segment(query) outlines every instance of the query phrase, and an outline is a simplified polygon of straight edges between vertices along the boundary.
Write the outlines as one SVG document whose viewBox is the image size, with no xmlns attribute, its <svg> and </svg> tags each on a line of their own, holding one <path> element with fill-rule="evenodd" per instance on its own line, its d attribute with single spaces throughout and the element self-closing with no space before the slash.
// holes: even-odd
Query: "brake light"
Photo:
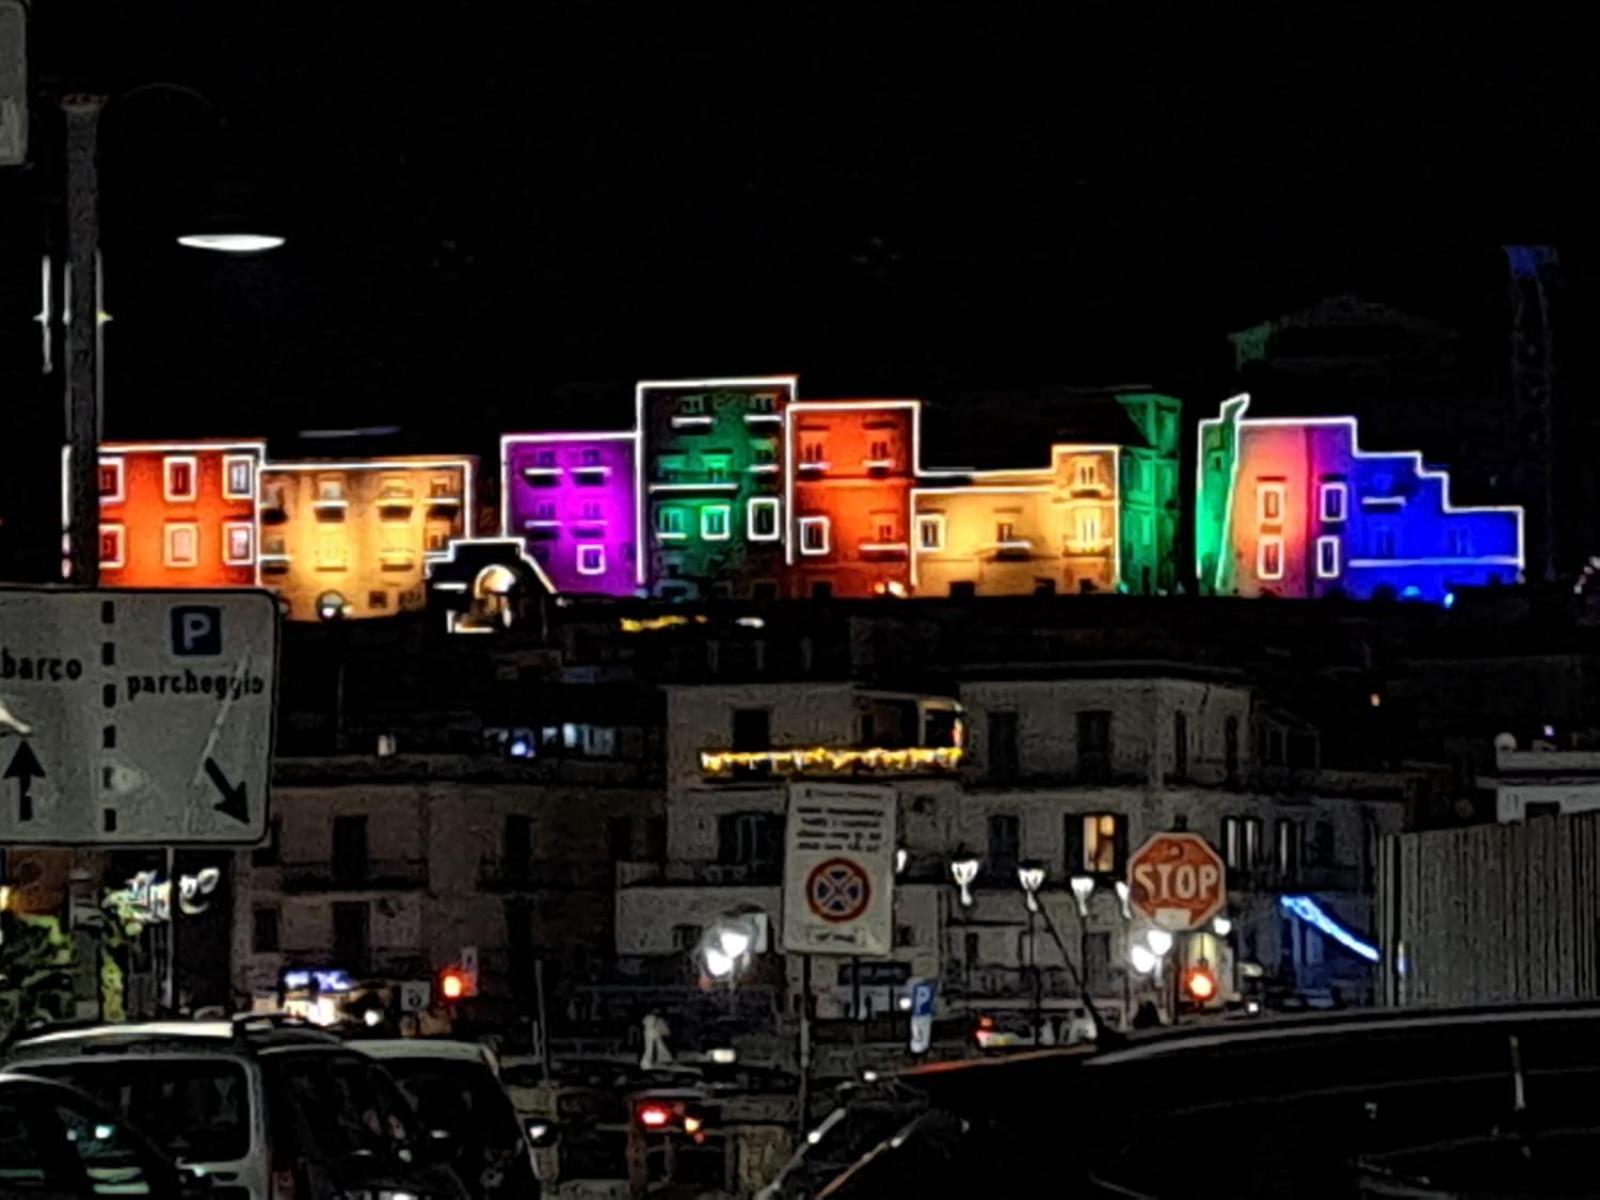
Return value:
<svg viewBox="0 0 1600 1200">
<path fill-rule="evenodd" d="M 672 1114 L 669 1108 L 663 1104 L 651 1102 L 641 1105 L 637 1111 L 637 1117 L 641 1125 L 648 1129 L 662 1129 L 670 1122 Z"/>
</svg>

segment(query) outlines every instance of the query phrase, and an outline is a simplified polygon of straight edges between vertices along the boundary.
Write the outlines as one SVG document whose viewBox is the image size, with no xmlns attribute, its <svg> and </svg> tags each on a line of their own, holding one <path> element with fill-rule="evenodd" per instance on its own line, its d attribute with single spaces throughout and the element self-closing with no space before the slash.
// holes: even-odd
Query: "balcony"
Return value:
<svg viewBox="0 0 1600 1200">
<path fill-rule="evenodd" d="M 964 755 L 962 747 L 953 745 L 936 747 L 877 747 L 855 748 L 812 747 L 755 751 L 718 750 L 700 752 L 701 772 L 714 779 L 745 779 L 767 776 L 877 776 L 947 774 L 958 770 Z"/>
<path fill-rule="evenodd" d="M 388 891 L 426 888 L 429 880 L 428 862 L 424 859 L 406 860 L 370 860 L 361 863 L 309 862 L 283 863 L 281 867 L 281 888 L 284 893 L 325 892 Z"/>
<path fill-rule="evenodd" d="M 477 883 L 481 891 L 514 893 L 550 890 L 608 890 L 613 883 L 614 865 L 610 861 L 560 860 L 507 860 L 496 857 L 485 857 L 480 862 Z"/>
<path fill-rule="evenodd" d="M 618 887 L 657 886 L 775 886 L 782 882 L 782 867 L 780 862 L 744 862 L 736 863 L 676 862 L 663 863 L 643 862 L 621 862 L 616 865 L 616 883 Z"/>
</svg>

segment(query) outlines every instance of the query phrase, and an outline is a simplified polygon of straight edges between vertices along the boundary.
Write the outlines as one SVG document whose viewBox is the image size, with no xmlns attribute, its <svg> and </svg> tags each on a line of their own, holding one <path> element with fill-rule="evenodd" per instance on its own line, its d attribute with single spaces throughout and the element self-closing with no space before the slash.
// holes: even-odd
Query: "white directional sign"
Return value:
<svg viewBox="0 0 1600 1200">
<path fill-rule="evenodd" d="M 896 802 L 893 788 L 826 784 L 790 784 L 785 861 L 784 950 L 793 952 L 887 957 L 893 946 L 893 892 Z"/>
<path fill-rule="evenodd" d="M 270 594 L 251 591 L 118 592 L 0 589 L 0 844 L 254 843 L 264 837 L 274 696 L 278 615 Z"/>
</svg>

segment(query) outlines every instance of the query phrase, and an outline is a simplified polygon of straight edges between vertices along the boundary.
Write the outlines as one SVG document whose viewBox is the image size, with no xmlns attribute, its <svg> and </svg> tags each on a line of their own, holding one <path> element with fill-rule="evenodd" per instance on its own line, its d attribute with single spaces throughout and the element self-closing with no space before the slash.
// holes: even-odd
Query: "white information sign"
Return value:
<svg viewBox="0 0 1600 1200">
<path fill-rule="evenodd" d="M 896 802 L 894 789 L 885 787 L 798 783 L 790 785 L 785 862 L 784 949 L 789 952 L 861 956 L 888 956 L 892 950 Z"/>
<path fill-rule="evenodd" d="M 258 591 L 88 591 L 0 589 L 0 844 L 253 844 L 265 835 L 274 697 L 278 613 L 272 596 Z"/>
</svg>

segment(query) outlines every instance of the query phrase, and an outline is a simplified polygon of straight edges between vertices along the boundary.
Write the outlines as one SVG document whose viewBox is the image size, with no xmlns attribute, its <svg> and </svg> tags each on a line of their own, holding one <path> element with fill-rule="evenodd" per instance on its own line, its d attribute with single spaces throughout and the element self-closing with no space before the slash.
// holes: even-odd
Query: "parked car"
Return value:
<svg viewBox="0 0 1600 1200">
<path fill-rule="evenodd" d="M 466 1190 L 445 1164 L 453 1154 L 447 1139 L 429 1137 L 395 1082 L 376 1062 L 328 1034 L 278 1020 L 250 1017 L 228 1022 L 177 1022 L 96 1026 L 45 1033 L 15 1044 L 5 1065 L 8 1071 L 66 1082 L 138 1127 L 182 1165 L 200 1170 L 215 1182 L 217 1200 L 335 1200 L 350 1196 L 409 1195 L 421 1200 L 469 1200 Z"/>
<path fill-rule="evenodd" d="M 539 1195 L 531 1149 L 522 1124 L 501 1083 L 493 1056 L 481 1044 L 451 1040 L 419 1039 L 358 1040 L 350 1044 L 381 1062 L 413 1104 L 425 1128 L 448 1130 L 460 1150 L 453 1167 L 476 1200 L 521 1200 Z"/>
<path fill-rule="evenodd" d="M 0 1073 L 0 1200 L 77 1200 L 108 1195 L 171 1197 L 186 1200 L 213 1195 L 210 1180 L 181 1168 L 125 1121 L 65 1084 L 18 1074 Z"/>
</svg>

